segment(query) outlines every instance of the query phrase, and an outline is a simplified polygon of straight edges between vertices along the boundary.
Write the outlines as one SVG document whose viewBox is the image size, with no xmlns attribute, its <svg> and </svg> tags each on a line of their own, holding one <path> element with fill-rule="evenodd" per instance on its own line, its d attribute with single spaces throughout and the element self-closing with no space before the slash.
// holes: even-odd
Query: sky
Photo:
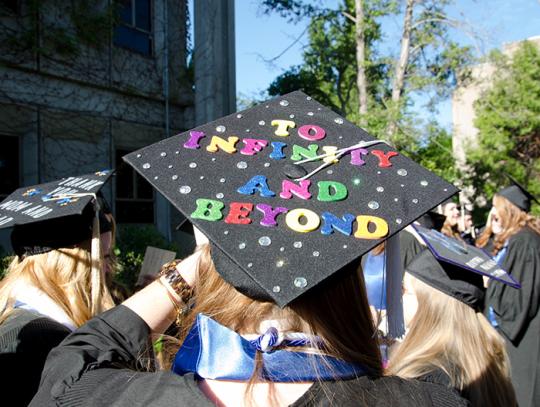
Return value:
<svg viewBox="0 0 540 407">
<path fill-rule="evenodd" d="M 306 28 L 308 21 L 291 24 L 277 14 L 265 15 L 261 11 L 258 0 L 236 0 L 235 5 L 236 57 L 236 81 L 237 95 L 246 97 L 259 96 L 277 76 L 292 66 L 302 64 L 302 48 L 307 45 L 307 34 L 302 35 Z M 473 45 L 477 55 L 482 55 L 495 48 L 500 48 L 502 44 L 540 35 L 540 0 L 457 0 L 453 6 L 448 9 L 450 16 L 467 23 L 468 29 L 474 31 L 482 40 L 473 42 L 465 31 L 454 32 L 454 39 L 465 45 Z M 382 26 L 385 37 L 383 44 L 384 49 L 397 53 L 399 49 L 401 22 L 399 18 L 385 19 Z M 450 99 L 439 106 L 439 111 L 434 117 L 444 127 L 451 130 L 451 103 Z M 339 0 L 321 1 L 326 4 L 333 5 Z M 418 106 L 419 111 L 428 116 L 428 113 Z"/>
</svg>

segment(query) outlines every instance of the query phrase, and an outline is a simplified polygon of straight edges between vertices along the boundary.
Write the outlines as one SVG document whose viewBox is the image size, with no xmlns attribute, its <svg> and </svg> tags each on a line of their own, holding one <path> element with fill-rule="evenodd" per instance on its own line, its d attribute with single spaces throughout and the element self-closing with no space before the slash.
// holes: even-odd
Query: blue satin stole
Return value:
<svg viewBox="0 0 540 407">
<path fill-rule="evenodd" d="M 371 252 L 367 254 L 366 261 L 363 268 L 365 281 L 369 304 L 379 310 L 386 310 L 386 293 L 385 258 L 384 252 L 378 255 L 373 255 Z"/>
<path fill-rule="evenodd" d="M 201 378 L 210 379 L 248 381 L 254 373 L 257 347 L 250 341 L 205 315 L 199 314 L 196 319 L 182 346 L 176 354 L 172 370 L 179 375 L 194 373 Z M 263 362 L 260 377 L 265 380 L 276 382 L 307 382 L 321 380 L 350 379 L 366 375 L 369 370 L 361 364 L 348 362 L 328 356 L 283 350 L 275 350 L 270 352 L 261 352 Z"/>
</svg>

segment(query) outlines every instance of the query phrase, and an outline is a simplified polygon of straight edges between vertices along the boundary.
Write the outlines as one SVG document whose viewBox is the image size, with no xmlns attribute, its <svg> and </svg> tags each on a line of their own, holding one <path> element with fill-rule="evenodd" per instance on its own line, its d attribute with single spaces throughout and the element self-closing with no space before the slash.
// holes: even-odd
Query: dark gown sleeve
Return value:
<svg viewBox="0 0 540 407">
<path fill-rule="evenodd" d="M 493 280 L 489 284 L 486 294 L 486 303 L 493 308 L 496 315 L 500 331 L 512 342 L 517 345 L 525 332 L 531 319 L 535 316 L 538 311 L 540 300 L 540 236 L 528 229 L 524 229 L 510 239 L 505 257 L 502 266 L 513 278 L 521 284 L 521 288 L 517 289 Z"/>
<path fill-rule="evenodd" d="M 40 387 L 30 406 L 130 406 L 188 406 L 211 405 L 198 389 L 193 375 L 179 376 L 170 372 L 154 372 L 142 371 L 147 360 L 151 357 L 148 326 L 140 317 L 128 308 L 121 305 L 93 319 L 70 335 L 54 350 L 50 353 L 45 366 Z"/>
<path fill-rule="evenodd" d="M 27 406 L 39 385 L 42 372 L 48 353 L 56 346 L 69 334 L 70 330 L 52 319 L 24 310 L 16 310 L 0 327 L 0 365 L 2 369 L 0 382 L 10 396 L 12 406 Z"/>
</svg>

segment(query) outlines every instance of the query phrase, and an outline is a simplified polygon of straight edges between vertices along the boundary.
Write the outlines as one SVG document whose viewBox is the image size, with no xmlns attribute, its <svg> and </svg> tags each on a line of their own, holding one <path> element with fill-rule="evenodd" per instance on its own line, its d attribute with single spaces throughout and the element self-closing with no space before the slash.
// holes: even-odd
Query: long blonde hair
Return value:
<svg viewBox="0 0 540 407">
<path fill-rule="evenodd" d="M 508 200 L 504 197 L 496 194 L 493 198 L 493 205 L 496 209 L 501 222 L 502 232 L 494 236 L 494 246 L 492 254 L 495 255 L 501 250 L 507 240 L 512 236 L 519 232 L 523 227 L 528 227 L 540 235 L 540 220 L 532 215 L 522 210 Z M 486 228 L 477 241 L 477 246 L 482 248 L 486 246 L 492 233 L 492 229 L 489 223 Z"/>
<path fill-rule="evenodd" d="M 197 315 L 202 313 L 211 317 L 221 324 L 241 334 L 257 332 L 262 321 L 269 319 L 286 320 L 288 331 L 320 336 L 325 343 L 324 353 L 348 361 L 361 363 L 368 367 L 373 376 L 382 376 L 382 365 L 374 325 L 369 308 L 363 276 L 358 264 L 352 264 L 327 280 L 324 284 L 317 286 L 284 308 L 279 308 L 276 304 L 252 299 L 239 292 L 218 274 L 211 259 L 209 245 L 204 245 L 199 263 L 198 277 L 194 286 L 195 296 L 195 306 L 182 320 L 180 326 L 180 340 L 185 338 Z"/>
<path fill-rule="evenodd" d="M 418 378 L 439 368 L 447 374 L 453 387 L 457 389 L 470 401 L 472 406 L 517 406 L 514 390 L 511 384 L 509 362 L 503 339 L 490 324 L 482 313 L 413 277 L 412 282 L 418 301 L 418 308 L 405 339 L 391 355 L 388 373 L 405 378 Z"/>
<path fill-rule="evenodd" d="M 17 285 L 22 282 L 35 287 L 42 291 L 58 305 L 76 325 L 80 326 L 96 315 L 112 307 L 113 302 L 106 286 L 103 273 L 92 273 L 92 259 L 89 251 L 81 247 L 55 249 L 45 253 L 28 256 L 22 258 L 16 257 L 9 266 L 6 276 L 0 283 L 0 324 L 12 313 L 14 303 L 13 292 Z"/>
</svg>

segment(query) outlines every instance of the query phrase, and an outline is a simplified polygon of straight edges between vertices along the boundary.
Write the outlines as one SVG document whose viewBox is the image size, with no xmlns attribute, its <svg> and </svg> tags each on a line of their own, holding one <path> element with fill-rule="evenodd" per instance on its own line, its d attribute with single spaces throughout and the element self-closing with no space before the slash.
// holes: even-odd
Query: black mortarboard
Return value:
<svg viewBox="0 0 540 407">
<path fill-rule="evenodd" d="M 497 194 L 504 197 L 517 207 L 526 212 L 530 212 L 531 206 L 531 201 L 536 201 L 534 202 L 540 203 L 536 198 L 511 176 L 509 174 L 505 174 L 513 184 L 501 190 Z"/>
<path fill-rule="evenodd" d="M 25 256 L 42 253 L 59 248 L 72 246 L 92 238 L 93 223 L 96 205 L 92 204 L 99 191 L 112 174 L 111 170 L 107 170 L 75 177 L 69 177 L 55 181 L 29 187 L 19 188 L 0 203 L 0 228 L 6 228 L 13 227 L 11 238 L 13 249 L 18 256 Z M 111 230 L 111 224 L 100 210 L 99 215 L 100 228 L 102 233 Z"/>
<path fill-rule="evenodd" d="M 512 287 L 519 288 L 520 284 L 513 279 L 506 271 L 499 266 L 497 262 L 481 249 L 451 237 L 444 235 L 438 231 L 432 229 L 430 230 L 418 225 L 413 226 L 437 260 L 443 264 L 444 269 L 454 270 L 456 268 L 465 272 L 464 276 L 466 275 L 473 276 L 469 278 L 478 280 L 478 276 L 482 275 L 499 281 Z M 414 274 L 414 266 L 412 261 L 407 268 L 411 270 L 411 274 Z"/>
<path fill-rule="evenodd" d="M 273 301 L 282 307 L 346 266 L 458 191 L 453 186 L 301 92 L 297 91 L 271 100 L 241 112 L 232 114 L 129 154 L 124 159 L 129 163 L 210 239 L 215 267 L 223 278 L 251 298 Z"/>
<path fill-rule="evenodd" d="M 438 260 L 430 250 L 422 250 L 411 262 L 405 271 L 432 287 L 476 309 L 482 309 L 484 296 L 483 279 L 479 274 L 474 273 L 455 264 Z"/>
<path fill-rule="evenodd" d="M 445 216 L 434 211 L 429 211 L 416 220 L 420 225 L 428 229 L 434 229 L 440 231 L 442 228 L 446 219 Z"/>
</svg>

